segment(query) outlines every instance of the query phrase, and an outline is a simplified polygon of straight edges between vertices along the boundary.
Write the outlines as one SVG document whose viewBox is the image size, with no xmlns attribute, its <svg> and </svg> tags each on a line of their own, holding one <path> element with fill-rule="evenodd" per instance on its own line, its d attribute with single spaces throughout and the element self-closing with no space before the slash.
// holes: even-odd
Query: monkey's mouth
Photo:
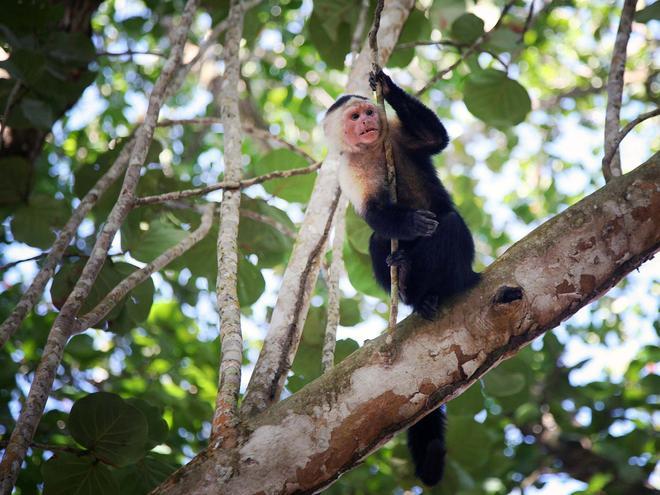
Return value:
<svg viewBox="0 0 660 495">
<path fill-rule="evenodd" d="M 360 136 L 369 135 L 372 133 L 376 133 L 379 131 L 375 128 L 370 128 L 372 129 L 366 129 L 360 133 Z"/>
</svg>

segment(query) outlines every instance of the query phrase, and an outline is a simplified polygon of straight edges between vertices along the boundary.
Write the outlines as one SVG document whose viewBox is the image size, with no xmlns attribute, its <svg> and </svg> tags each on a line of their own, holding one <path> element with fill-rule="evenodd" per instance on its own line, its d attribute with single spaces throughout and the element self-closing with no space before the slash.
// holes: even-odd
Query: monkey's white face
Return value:
<svg viewBox="0 0 660 495">
<path fill-rule="evenodd" d="M 374 143 L 379 139 L 381 126 L 378 109 L 374 104 L 366 101 L 357 101 L 342 111 L 342 125 L 344 141 L 349 147 L 356 147 L 360 145 L 369 145 Z"/>
</svg>

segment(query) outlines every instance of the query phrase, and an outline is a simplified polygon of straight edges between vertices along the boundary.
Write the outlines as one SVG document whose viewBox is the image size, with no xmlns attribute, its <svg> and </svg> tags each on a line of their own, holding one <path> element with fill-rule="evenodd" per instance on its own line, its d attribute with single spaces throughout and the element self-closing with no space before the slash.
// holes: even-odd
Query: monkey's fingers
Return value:
<svg viewBox="0 0 660 495">
<path fill-rule="evenodd" d="M 387 265 L 391 267 L 392 266 L 402 267 L 407 266 L 411 263 L 407 254 L 404 250 L 398 250 L 393 253 L 387 256 L 386 261 Z"/>
<path fill-rule="evenodd" d="M 435 231 L 437 229 L 438 223 L 436 216 L 433 212 L 426 210 L 415 210 L 413 217 L 413 229 L 418 236 L 427 237 L 432 235 Z"/>
</svg>

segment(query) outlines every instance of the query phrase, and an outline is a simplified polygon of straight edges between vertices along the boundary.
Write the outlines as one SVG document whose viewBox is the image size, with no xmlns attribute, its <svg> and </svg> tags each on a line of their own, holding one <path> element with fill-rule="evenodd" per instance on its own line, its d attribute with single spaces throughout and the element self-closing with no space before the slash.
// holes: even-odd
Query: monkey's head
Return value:
<svg viewBox="0 0 660 495">
<path fill-rule="evenodd" d="M 379 108 L 367 98 L 356 95 L 344 95 L 337 99 L 327 112 L 323 122 L 325 132 L 329 148 L 334 147 L 340 151 L 357 152 L 370 148 L 380 142 L 382 125 Z"/>
</svg>

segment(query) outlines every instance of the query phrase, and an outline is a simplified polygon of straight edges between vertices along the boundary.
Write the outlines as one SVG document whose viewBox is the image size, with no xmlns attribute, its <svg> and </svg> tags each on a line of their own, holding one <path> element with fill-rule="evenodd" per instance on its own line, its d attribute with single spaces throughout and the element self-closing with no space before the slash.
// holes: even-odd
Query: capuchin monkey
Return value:
<svg viewBox="0 0 660 495">
<path fill-rule="evenodd" d="M 396 85 L 387 75 L 381 71 L 370 75 L 370 86 L 375 90 L 377 81 L 381 83 L 384 98 L 396 112 L 397 118 L 388 121 L 396 173 L 397 204 L 391 203 L 388 192 L 387 171 L 382 132 L 385 118 L 374 103 L 364 97 L 356 95 L 342 95 L 328 110 L 323 122 L 329 150 L 339 152 L 339 181 L 342 189 L 358 213 L 373 230 L 369 246 L 375 278 L 385 290 L 390 291 L 390 266 L 397 266 L 399 273 L 399 292 L 401 300 L 425 319 L 433 319 L 439 305 L 450 297 L 475 285 L 480 276 L 472 270 L 474 246 L 471 234 L 437 175 L 431 158 L 448 145 L 448 134 L 435 113 Z M 408 444 L 415 466 L 417 476 L 427 485 L 435 485 L 442 479 L 445 452 L 444 429 L 445 413 L 443 408 L 438 408 L 419 421 L 408 430 Z M 390 253 L 390 239 L 399 239 L 398 251 Z"/>
</svg>

